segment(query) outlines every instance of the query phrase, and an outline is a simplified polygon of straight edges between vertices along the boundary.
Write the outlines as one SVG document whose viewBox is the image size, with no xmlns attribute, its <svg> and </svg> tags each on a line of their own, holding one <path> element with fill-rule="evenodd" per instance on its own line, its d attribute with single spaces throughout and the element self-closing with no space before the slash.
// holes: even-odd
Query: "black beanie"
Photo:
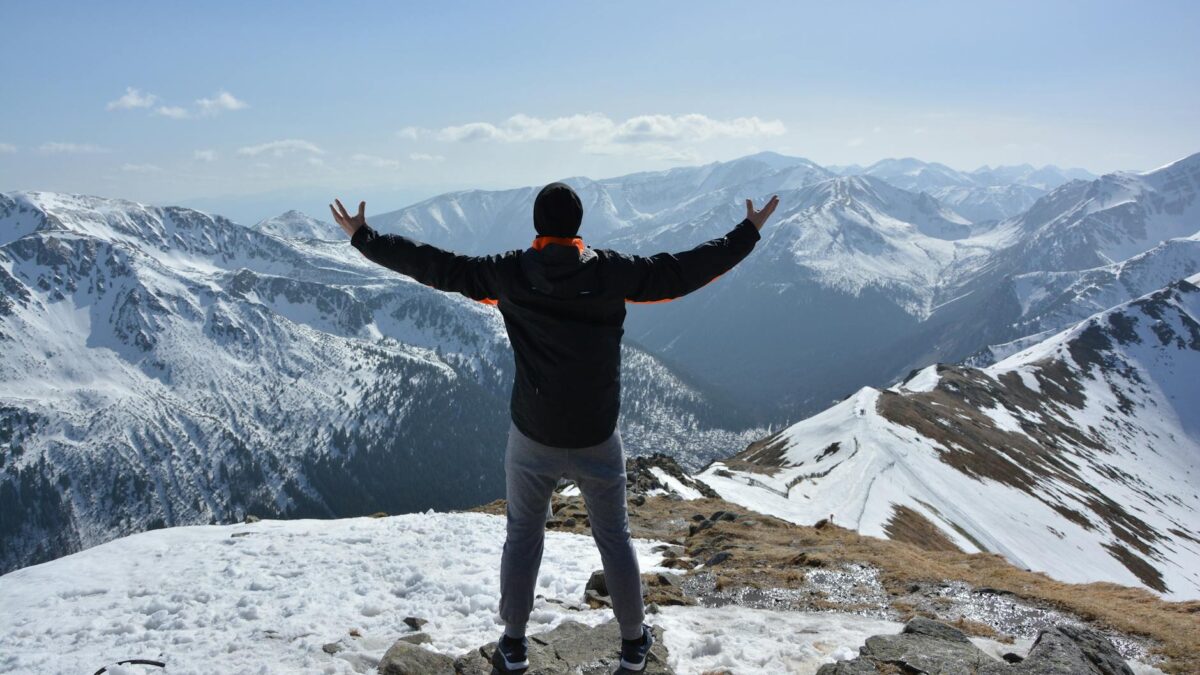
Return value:
<svg viewBox="0 0 1200 675">
<path fill-rule="evenodd" d="M 534 205 L 533 213 L 535 230 L 541 236 L 572 237 L 577 236 L 583 213 L 582 205 L 578 196 L 571 187 L 561 182 L 555 182 L 545 186 L 537 195 Z"/>
</svg>

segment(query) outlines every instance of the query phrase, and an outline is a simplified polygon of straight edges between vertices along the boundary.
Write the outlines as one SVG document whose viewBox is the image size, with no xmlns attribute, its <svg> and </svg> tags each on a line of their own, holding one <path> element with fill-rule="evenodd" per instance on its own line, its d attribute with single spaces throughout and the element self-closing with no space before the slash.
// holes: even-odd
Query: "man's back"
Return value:
<svg viewBox="0 0 1200 675">
<path fill-rule="evenodd" d="M 513 349 L 516 368 L 510 405 L 513 422 L 526 435 L 543 444 L 558 447 L 584 447 L 598 444 L 614 432 L 619 412 L 620 384 L 620 350 L 626 302 L 661 302 L 680 297 L 712 281 L 742 260 L 752 249 L 760 234 L 748 218 L 726 235 L 679 254 L 662 253 L 645 257 L 586 247 L 580 238 L 538 237 L 530 249 L 483 257 L 460 256 L 395 235 L 380 235 L 364 224 L 352 237 L 352 244 L 370 259 L 441 290 L 453 291 L 496 306 L 503 316 Z"/>
</svg>

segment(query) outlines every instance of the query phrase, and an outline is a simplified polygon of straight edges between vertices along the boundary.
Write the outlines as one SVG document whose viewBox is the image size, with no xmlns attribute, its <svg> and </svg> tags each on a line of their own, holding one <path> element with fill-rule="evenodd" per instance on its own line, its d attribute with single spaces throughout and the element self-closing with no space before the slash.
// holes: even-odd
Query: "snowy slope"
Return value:
<svg viewBox="0 0 1200 675">
<path fill-rule="evenodd" d="M 888 391 L 865 388 L 839 404 L 760 441 L 733 458 L 710 466 L 697 476 L 726 499 L 797 522 L 808 523 L 832 515 L 837 523 L 872 535 L 889 536 L 921 544 L 1000 553 L 1014 563 L 1071 582 L 1103 580 L 1148 587 L 1172 599 L 1200 598 L 1200 501 L 1194 488 L 1200 469 L 1200 298 L 1199 275 L 1096 315 L 987 369 L 934 365 Z"/>
<path fill-rule="evenodd" d="M 1011 325 L 1011 333 L 1024 336 L 1016 340 L 989 346 L 971 357 L 971 365 L 988 365 L 1037 342 L 1093 314 L 1200 272 L 1200 232 L 1188 238 L 1169 240 L 1124 261 L 1091 269 L 1056 272 L 1033 272 L 1017 275 L 1010 280 L 1010 289 L 1020 308 Z"/>
<path fill-rule="evenodd" d="M 957 361 L 971 356 L 971 363 L 984 364 L 1046 337 L 1095 312 L 1136 297 L 1196 272 L 1196 236 L 1200 231 L 1200 155 L 1193 155 L 1151 172 L 1110 174 L 1090 182 L 1073 181 L 1040 198 L 1025 214 L 994 224 L 989 235 L 1002 244 L 983 265 L 973 267 L 954 287 L 954 293 L 930 319 L 925 342 L 941 341 L 952 342 L 931 352 L 939 361 Z M 911 367 L 925 366 L 934 359 L 916 360 Z"/>
<path fill-rule="evenodd" d="M 927 192 L 973 222 L 996 220 L 1018 216 L 1029 208 L 1036 199 L 1048 191 L 1073 180 L 1094 180 L 1095 176 L 1081 169 L 1063 169 L 1050 165 L 1038 169 L 1028 164 L 1015 166 L 983 167 L 971 172 L 961 172 L 941 164 L 926 162 L 913 158 L 883 160 L 865 168 L 854 166 L 841 168 L 838 175 L 867 175 L 882 179 L 899 188 L 916 192 Z"/>
<path fill-rule="evenodd" d="M 954 185 L 930 190 L 931 195 L 971 221 L 976 223 L 991 220 L 999 220 L 1017 216 L 1029 209 L 1036 200 L 1046 192 L 1042 189 L 1026 185 L 1012 184 L 1011 185 L 967 186 Z"/>
<path fill-rule="evenodd" d="M 1081 168 L 1073 168 L 1063 169 L 1053 165 L 1048 165 L 1038 168 L 1026 163 L 1018 165 L 990 167 L 986 165 L 967 174 L 978 184 L 988 186 L 1022 185 L 1039 189 L 1043 191 L 1054 189 L 1073 180 L 1095 181 L 1097 176 Z"/>
<path fill-rule="evenodd" d="M 398 637 L 413 632 L 402 622 L 409 615 L 426 619 L 431 651 L 456 656 L 496 639 L 504 627 L 498 622 L 498 568 L 504 537 L 504 517 L 480 514 L 433 512 L 377 519 L 266 521 L 245 525 L 180 527 L 133 535 L 59 560 L 0 575 L 0 673 L 88 673 L 123 658 L 163 659 L 171 673 L 373 673 L 384 652 Z M 900 623 L 846 614 L 790 612 L 729 607 L 664 607 L 646 619 L 662 627 L 675 672 L 696 673 L 733 664 L 744 674 L 813 673 L 821 664 L 855 655 L 857 646 L 872 634 L 898 632 Z M 593 625 L 612 619 L 611 610 L 570 610 L 559 603 L 580 603 L 591 571 L 601 568 L 600 557 L 590 536 L 548 531 L 529 634 L 544 633 L 567 619 Z M 668 572 L 650 549 L 656 542 L 634 539 L 642 571 Z M 321 648 L 331 642 L 343 648 L 331 656 Z"/>
<path fill-rule="evenodd" d="M 1027 212 L 1010 224 L 1021 233 L 1021 244 L 1012 251 L 1013 262 L 1022 271 L 1060 271 L 1090 268 L 1122 261 L 1147 250 L 1165 240 L 1188 237 L 1200 230 L 1200 156 L 1199 152 L 1150 172 L 1109 174 L 1090 182 L 1076 181 L 1060 187 L 1041 199 Z"/>
<path fill-rule="evenodd" d="M 512 362 L 503 325 L 495 309 L 431 289 L 369 262 L 344 241 L 282 239 L 189 209 L 151 207 L 118 200 L 48 193 L 0 194 L 0 315 L 0 509 L 22 517 L 0 519 L 0 571 L 50 558 L 132 532 L 163 525 L 226 522 L 248 512 L 265 516 L 330 516 L 468 506 L 502 495 L 502 460 Z M 733 406 L 716 403 L 698 385 L 631 345 L 625 351 L 622 427 L 630 454 L 673 451 L 686 466 L 698 466 L 751 434 Z"/>
<path fill-rule="evenodd" d="M 881 179 L 901 189 L 917 192 L 926 191 L 953 186 L 969 187 L 976 184 L 972 178 L 943 164 L 923 161 L 910 157 L 897 159 L 891 158 L 882 160 L 862 170 L 862 174 Z"/>
</svg>

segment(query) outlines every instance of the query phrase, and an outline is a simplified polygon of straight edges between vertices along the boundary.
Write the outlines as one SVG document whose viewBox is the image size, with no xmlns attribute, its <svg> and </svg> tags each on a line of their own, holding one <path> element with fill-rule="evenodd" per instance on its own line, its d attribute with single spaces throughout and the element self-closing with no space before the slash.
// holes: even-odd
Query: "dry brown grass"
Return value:
<svg viewBox="0 0 1200 675">
<path fill-rule="evenodd" d="M 1146 637 L 1157 644 L 1156 652 L 1167 660 L 1158 667 L 1173 673 L 1200 673 L 1200 602 L 1166 602 L 1149 591 L 1108 583 L 1070 584 L 1056 581 L 1045 575 L 1016 568 L 999 555 L 925 550 L 912 544 L 869 537 L 835 526 L 815 527 L 799 526 L 717 499 L 675 501 L 652 496 L 641 507 L 630 505 L 630 522 L 634 536 L 661 540 L 683 545 L 690 556 L 700 561 L 722 549 L 734 555 L 715 569 L 721 587 L 742 586 L 796 588 L 803 582 L 805 568 L 854 562 L 879 568 L 883 585 L 892 597 L 903 596 L 912 583 L 952 581 L 1009 592 L 1020 598 L 1063 611 L 1095 625 L 1130 635 Z M 737 521 L 718 521 L 710 528 L 687 534 L 694 514 L 710 515 L 721 509 L 738 515 Z M 970 622 L 958 627 L 971 634 L 1003 639 L 987 626 Z M 503 499 L 473 510 L 504 514 Z M 899 601 L 892 605 L 900 613 L 913 612 L 912 606 Z M 571 502 L 581 508 L 581 499 L 555 497 L 555 501 Z M 745 519 L 756 521 L 753 527 L 743 525 Z M 586 526 L 574 530 L 587 533 Z"/>
</svg>

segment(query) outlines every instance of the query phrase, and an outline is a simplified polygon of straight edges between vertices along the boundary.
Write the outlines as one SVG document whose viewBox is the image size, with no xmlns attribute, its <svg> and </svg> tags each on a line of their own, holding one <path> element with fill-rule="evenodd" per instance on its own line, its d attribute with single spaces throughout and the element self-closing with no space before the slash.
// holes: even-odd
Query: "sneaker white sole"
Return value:
<svg viewBox="0 0 1200 675">
<path fill-rule="evenodd" d="M 493 665 L 499 665 L 494 663 L 496 655 L 500 656 L 500 660 L 503 664 L 504 670 L 517 670 L 526 669 L 529 667 L 529 663 L 528 659 L 518 662 L 512 662 L 507 659 L 502 651 L 498 647 L 493 654 Z"/>
<path fill-rule="evenodd" d="M 507 660 L 501 652 L 501 660 L 503 661 L 505 669 L 510 670 L 523 669 L 528 668 L 529 662 L 527 659 L 519 662 L 511 662 Z"/>
<path fill-rule="evenodd" d="M 645 669 L 648 659 L 649 651 L 652 647 L 654 643 L 654 639 L 652 634 L 648 634 L 647 637 L 648 642 L 647 647 L 647 657 L 640 664 L 633 664 L 621 658 L 619 662 L 620 667 L 627 670 L 638 672 L 642 671 Z"/>
</svg>

